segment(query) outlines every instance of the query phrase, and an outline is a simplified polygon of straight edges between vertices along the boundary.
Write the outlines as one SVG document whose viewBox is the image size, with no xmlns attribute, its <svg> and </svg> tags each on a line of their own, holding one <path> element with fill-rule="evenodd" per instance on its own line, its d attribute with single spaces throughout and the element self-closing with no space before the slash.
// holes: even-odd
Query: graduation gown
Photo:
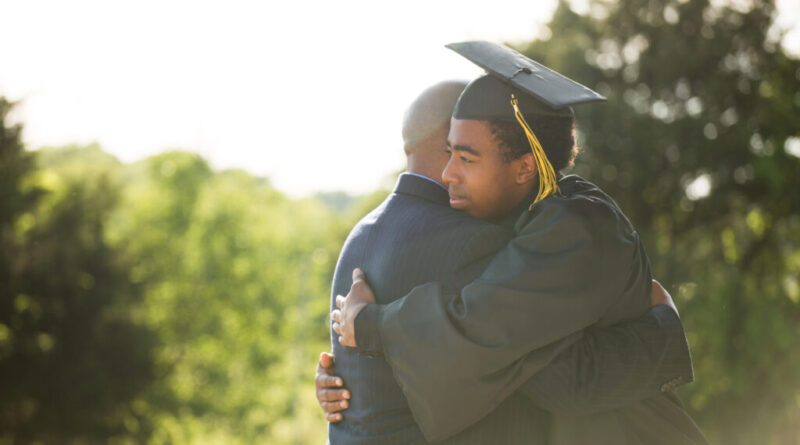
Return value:
<svg viewBox="0 0 800 445">
<path fill-rule="evenodd" d="M 498 253 L 480 277 L 459 291 L 447 288 L 438 282 L 415 287 L 408 295 L 376 310 L 381 347 L 426 439 L 433 442 L 450 437 L 487 415 L 530 377 L 546 366 L 555 356 L 577 340 L 586 326 L 607 326 L 642 315 L 650 307 L 651 271 L 639 236 L 613 200 L 594 185 L 574 175 L 559 179 L 562 195 L 547 197 L 522 214 L 515 226 L 516 237 Z M 701 433 L 679 405 L 666 394 L 623 408 L 598 414 L 580 415 L 554 414 L 553 443 L 579 443 L 589 438 L 596 443 L 705 443 Z M 658 415 L 666 409 L 670 416 Z"/>
</svg>

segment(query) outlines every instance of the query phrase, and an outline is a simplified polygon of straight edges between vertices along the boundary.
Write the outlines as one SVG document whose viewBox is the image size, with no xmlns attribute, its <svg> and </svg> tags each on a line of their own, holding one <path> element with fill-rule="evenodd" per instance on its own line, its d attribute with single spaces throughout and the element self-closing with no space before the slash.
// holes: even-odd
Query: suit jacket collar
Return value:
<svg viewBox="0 0 800 445">
<path fill-rule="evenodd" d="M 439 205 L 449 206 L 449 195 L 446 189 L 431 179 L 421 177 L 404 173 L 399 176 L 397 183 L 392 193 L 409 195 L 424 199 Z"/>
</svg>

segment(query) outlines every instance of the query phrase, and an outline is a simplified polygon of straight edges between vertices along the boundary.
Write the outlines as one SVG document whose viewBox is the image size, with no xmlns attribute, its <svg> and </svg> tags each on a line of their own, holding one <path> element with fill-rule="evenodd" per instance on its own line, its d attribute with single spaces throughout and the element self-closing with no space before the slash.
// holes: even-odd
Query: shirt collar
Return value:
<svg viewBox="0 0 800 445">
<path fill-rule="evenodd" d="M 400 175 L 409 175 L 425 179 L 434 183 L 438 186 L 446 190 L 448 189 L 445 186 L 431 178 L 417 173 L 409 172 L 405 172 Z"/>
</svg>

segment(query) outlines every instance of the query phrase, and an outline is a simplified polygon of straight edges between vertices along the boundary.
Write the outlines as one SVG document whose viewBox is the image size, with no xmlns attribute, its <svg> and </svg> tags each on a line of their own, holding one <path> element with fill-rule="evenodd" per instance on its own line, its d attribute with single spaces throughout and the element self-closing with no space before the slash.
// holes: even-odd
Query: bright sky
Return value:
<svg viewBox="0 0 800 445">
<path fill-rule="evenodd" d="M 336 190 L 360 193 L 375 189 L 389 174 L 405 167 L 399 131 L 405 106 L 424 88 L 446 78 L 472 79 L 482 71 L 443 47 L 446 43 L 463 40 L 525 41 L 537 36 L 552 14 L 555 0 L 468 0 L 380 2 L 376 1 L 139 1 L 133 2 L 0 0 L 0 94 L 21 102 L 13 118 L 24 123 L 27 147 L 95 142 L 124 161 L 137 160 L 173 147 L 197 151 L 218 168 L 243 168 L 255 174 L 269 177 L 279 189 L 294 196 Z M 800 1 L 782 0 L 782 18 L 787 27 L 800 21 Z M 796 26 L 789 37 L 800 49 L 800 31 Z"/>
</svg>

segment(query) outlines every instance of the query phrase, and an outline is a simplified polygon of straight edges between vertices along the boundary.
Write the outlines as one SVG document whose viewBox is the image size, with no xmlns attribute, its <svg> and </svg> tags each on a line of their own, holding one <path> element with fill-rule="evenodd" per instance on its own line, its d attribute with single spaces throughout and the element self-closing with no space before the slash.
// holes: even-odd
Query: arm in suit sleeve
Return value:
<svg viewBox="0 0 800 445">
<path fill-rule="evenodd" d="M 673 388 L 675 384 L 693 382 L 691 358 L 683 327 L 676 312 L 667 305 L 657 305 L 638 319 L 603 328 L 593 327 L 585 329 L 583 338 L 566 349 L 544 368 L 524 383 L 518 390 L 538 406 L 558 414 L 583 415 L 625 406 Z"/>
</svg>

